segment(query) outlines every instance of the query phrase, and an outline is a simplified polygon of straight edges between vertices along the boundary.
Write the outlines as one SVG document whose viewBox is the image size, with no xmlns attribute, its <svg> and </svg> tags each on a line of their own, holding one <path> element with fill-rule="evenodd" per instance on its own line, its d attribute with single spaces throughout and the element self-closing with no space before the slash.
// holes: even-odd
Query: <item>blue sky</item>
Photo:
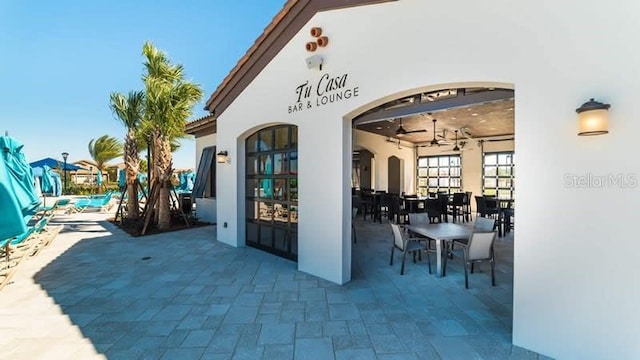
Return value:
<svg viewBox="0 0 640 360">
<path fill-rule="evenodd" d="M 90 159 L 87 147 L 90 140 L 106 134 L 122 139 L 126 130 L 113 116 L 109 108 L 109 93 L 116 91 L 126 93 L 131 90 L 142 90 L 142 45 L 147 40 L 166 52 L 171 60 L 184 66 L 188 79 L 203 86 L 205 96 L 194 110 L 194 119 L 205 115 L 203 108 L 206 100 L 284 4 L 286 0 L 185 0 L 178 2 L 166 0 L 108 1 L 65 0 L 49 1 L 0 0 L 0 130 L 25 143 L 24 151 L 29 162 L 46 157 L 61 159 L 61 152 L 69 152 L 69 161 Z M 195 140 L 183 140 L 183 147 L 174 154 L 174 168 L 195 167 Z"/>
</svg>

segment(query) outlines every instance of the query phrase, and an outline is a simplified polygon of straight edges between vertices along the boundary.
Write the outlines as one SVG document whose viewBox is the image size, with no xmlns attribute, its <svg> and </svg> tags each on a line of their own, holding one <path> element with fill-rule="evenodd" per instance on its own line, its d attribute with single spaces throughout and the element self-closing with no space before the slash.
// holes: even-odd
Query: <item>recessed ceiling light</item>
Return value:
<svg viewBox="0 0 640 360">
<path fill-rule="evenodd" d="M 456 117 L 452 117 L 449 119 L 453 120 L 456 120 Z"/>
<path fill-rule="evenodd" d="M 381 130 L 384 129 L 380 126 L 376 127 L 377 130 Z"/>
<path fill-rule="evenodd" d="M 484 123 L 488 120 L 485 119 L 483 119 L 478 121 L 481 123 Z"/>
<path fill-rule="evenodd" d="M 513 111 L 513 108 L 509 108 L 506 110 L 510 111 Z"/>
<path fill-rule="evenodd" d="M 478 113 L 472 113 L 471 116 L 478 116 Z"/>
<path fill-rule="evenodd" d="M 491 127 L 490 130 L 496 130 L 496 128 L 495 127 Z"/>
</svg>

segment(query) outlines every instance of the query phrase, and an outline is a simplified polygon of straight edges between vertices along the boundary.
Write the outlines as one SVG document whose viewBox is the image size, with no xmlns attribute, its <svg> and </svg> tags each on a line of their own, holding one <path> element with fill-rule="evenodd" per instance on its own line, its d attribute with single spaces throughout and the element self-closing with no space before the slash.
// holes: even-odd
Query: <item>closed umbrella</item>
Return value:
<svg viewBox="0 0 640 360">
<path fill-rule="evenodd" d="M 33 172 L 31 168 L 28 164 L 22 152 L 23 145 L 13 138 L 6 136 L 0 136 L 0 151 L 1 155 L 0 168 L 0 215 L 0 239 L 4 239 L 18 235 L 26 231 L 26 224 L 30 218 L 36 211 L 40 203 L 39 199 L 36 192 L 33 180 Z"/>
<path fill-rule="evenodd" d="M 102 173 L 100 169 L 98 169 L 96 175 L 97 177 L 96 182 L 98 189 L 99 192 L 101 188 L 103 183 Z"/>
<path fill-rule="evenodd" d="M 118 169 L 118 182 L 121 193 L 124 189 L 126 182 L 126 174 L 124 169 Z"/>
<path fill-rule="evenodd" d="M 40 187 L 41 185 L 41 190 L 43 194 L 54 194 L 55 182 L 52 174 L 53 172 L 51 168 L 47 165 L 45 165 L 41 168 L 43 169 L 42 173 L 41 182 Z"/>
</svg>

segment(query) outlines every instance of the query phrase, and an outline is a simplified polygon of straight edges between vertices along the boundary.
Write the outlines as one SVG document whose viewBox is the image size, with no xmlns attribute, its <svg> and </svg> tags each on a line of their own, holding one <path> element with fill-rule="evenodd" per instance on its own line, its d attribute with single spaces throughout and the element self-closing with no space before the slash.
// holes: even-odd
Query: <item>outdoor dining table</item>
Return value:
<svg viewBox="0 0 640 360">
<path fill-rule="evenodd" d="M 447 256 L 445 241 L 451 241 L 455 239 L 465 239 L 469 237 L 473 229 L 463 225 L 452 223 L 435 223 L 433 224 L 423 224 L 407 225 L 406 228 L 410 231 L 419 235 L 435 240 L 436 244 L 436 273 L 439 277 L 443 276 L 443 256 Z"/>
</svg>

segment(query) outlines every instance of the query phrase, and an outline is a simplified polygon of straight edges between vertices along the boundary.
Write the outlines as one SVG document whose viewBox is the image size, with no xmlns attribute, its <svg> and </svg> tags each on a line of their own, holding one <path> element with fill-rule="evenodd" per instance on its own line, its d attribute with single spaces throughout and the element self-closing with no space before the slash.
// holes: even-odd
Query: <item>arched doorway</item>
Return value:
<svg viewBox="0 0 640 360">
<path fill-rule="evenodd" d="M 297 241 L 298 207 L 298 158 L 297 154 L 298 140 L 297 126 L 288 125 L 279 125 L 262 129 L 248 137 L 245 142 L 246 148 L 246 244 L 288 259 L 297 261 L 298 247 Z"/>
<path fill-rule="evenodd" d="M 388 193 L 393 194 L 400 194 L 402 187 L 402 172 L 401 159 L 395 156 L 390 156 L 388 159 Z"/>
</svg>

